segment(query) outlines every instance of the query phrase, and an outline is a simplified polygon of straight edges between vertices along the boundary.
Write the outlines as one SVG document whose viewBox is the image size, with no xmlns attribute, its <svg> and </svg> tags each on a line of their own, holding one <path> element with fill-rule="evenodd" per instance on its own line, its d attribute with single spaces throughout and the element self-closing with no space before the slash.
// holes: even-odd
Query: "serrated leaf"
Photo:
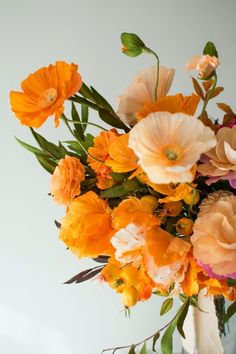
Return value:
<svg viewBox="0 0 236 354">
<path fill-rule="evenodd" d="M 183 338 L 185 338 L 185 334 L 183 330 L 183 327 L 185 319 L 187 315 L 190 303 L 190 298 L 188 298 L 188 299 L 183 306 L 182 310 L 178 318 L 177 325 L 177 327 L 178 331 Z"/>
<path fill-rule="evenodd" d="M 146 342 L 145 342 L 142 347 L 140 353 L 141 354 L 147 354 Z"/>
<path fill-rule="evenodd" d="M 161 307 L 160 314 L 161 316 L 168 312 L 169 311 L 170 311 L 173 305 L 173 298 L 169 298 L 167 299 L 163 302 L 163 303 Z"/>
<path fill-rule="evenodd" d="M 132 345 L 128 353 L 129 354 L 136 354 L 135 349 L 135 345 Z"/>
<path fill-rule="evenodd" d="M 127 126 L 118 118 L 115 113 L 112 113 L 104 109 L 100 108 L 99 109 L 99 115 L 102 120 L 109 125 L 110 125 L 113 127 L 125 130 L 126 131 L 128 131 L 129 130 Z"/>
<path fill-rule="evenodd" d="M 201 100 L 204 100 L 204 95 L 203 91 L 201 87 L 195 78 L 192 77 L 192 81 L 193 83 L 194 89 L 198 96 L 199 96 L 203 99 Z"/>
<path fill-rule="evenodd" d="M 34 131 L 34 129 L 30 128 L 31 131 L 34 137 L 38 144 L 44 152 L 46 152 L 54 158 L 57 159 L 61 159 L 62 156 L 61 156 L 60 152 L 59 147 L 58 147 L 54 144 L 48 141 L 41 135 Z"/>
<path fill-rule="evenodd" d="M 236 301 L 234 302 L 229 306 L 225 315 L 223 318 L 223 323 L 224 323 L 228 322 L 231 317 L 236 313 Z"/>
<path fill-rule="evenodd" d="M 156 352 L 155 345 L 156 347 L 156 343 L 160 336 L 160 333 L 158 332 L 154 335 L 152 345 L 152 351 Z"/>
<path fill-rule="evenodd" d="M 176 316 L 171 323 L 170 323 L 161 339 L 161 346 L 162 354 L 172 354 L 172 348 L 173 346 L 172 341 L 172 337 L 177 325 L 178 316 Z"/>
<path fill-rule="evenodd" d="M 99 266 L 97 267 L 91 268 L 81 272 L 64 283 L 65 284 L 79 283 L 83 282 L 92 278 L 99 273 L 100 273 L 104 266 Z"/>
<path fill-rule="evenodd" d="M 76 122 L 80 123 L 80 117 L 74 103 L 75 102 L 71 102 L 71 116 L 73 121 Z M 81 125 L 79 124 L 74 124 L 74 128 L 76 137 L 80 140 L 84 140 L 84 131 Z"/>
<path fill-rule="evenodd" d="M 103 96 L 96 90 L 91 85 L 91 88 L 92 94 L 94 98 L 96 101 L 96 102 L 100 107 L 105 109 L 110 112 L 114 112 L 113 108 L 111 106 Z"/>
<path fill-rule="evenodd" d="M 57 165 L 54 161 L 48 158 L 42 156 L 36 155 L 36 157 L 41 166 L 48 172 L 52 175 Z"/>
<path fill-rule="evenodd" d="M 214 44 L 215 43 L 208 41 L 210 42 L 207 42 L 204 48 L 203 53 L 205 55 L 207 55 L 214 56 L 218 58 L 218 53 Z"/>
<path fill-rule="evenodd" d="M 15 137 L 15 138 L 20 145 L 30 152 L 36 155 L 46 157 L 47 157 L 51 156 L 47 153 L 37 148 L 26 143 Z"/>
</svg>

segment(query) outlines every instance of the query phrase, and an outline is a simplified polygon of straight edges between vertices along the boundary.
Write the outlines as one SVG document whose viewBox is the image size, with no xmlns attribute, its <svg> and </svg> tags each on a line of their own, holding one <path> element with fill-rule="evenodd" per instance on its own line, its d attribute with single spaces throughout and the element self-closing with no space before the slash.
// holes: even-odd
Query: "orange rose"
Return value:
<svg viewBox="0 0 236 354">
<path fill-rule="evenodd" d="M 59 126 L 59 119 L 64 109 L 63 105 L 65 100 L 75 94 L 81 88 L 82 82 L 81 75 L 77 72 L 78 66 L 74 64 L 70 64 L 61 61 L 54 63 L 56 64 L 41 68 L 34 73 L 29 75 L 21 84 L 22 92 L 10 91 L 10 99 L 12 110 L 20 120 L 22 124 L 30 127 L 37 128 L 43 124 L 49 116 L 55 114 L 55 126 Z"/>
<path fill-rule="evenodd" d="M 78 158 L 69 156 L 67 156 L 63 159 L 61 159 L 53 174 L 51 182 L 51 193 L 53 196 L 55 201 L 60 204 L 69 205 L 72 201 L 74 197 L 80 194 L 80 186 L 81 182 L 85 179 L 84 171 L 84 167 Z"/>
<path fill-rule="evenodd" d="M 61 223 L 60 237 L 71 250 L 73 252 L 80 257 L 96 257 L 100 255 L 111 255 L 113 252 L 113 248 L 110 242 L 111 234 L 112 234 L 110 210 L 106 201 L 99 198 L 95 192 L 89 191 L 73 200 L 69 207 L 66 215 Z"/>
</svg>

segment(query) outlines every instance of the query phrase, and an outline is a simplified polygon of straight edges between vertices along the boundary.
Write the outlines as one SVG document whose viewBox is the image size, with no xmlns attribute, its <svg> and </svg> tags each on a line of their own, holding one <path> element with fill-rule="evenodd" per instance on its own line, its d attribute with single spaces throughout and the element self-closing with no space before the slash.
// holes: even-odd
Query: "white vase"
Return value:
<svg viewBox="0 0 236 354">
<path fill-rule="evenodd" d="M 223 338 L 223 344 L 219 333 L 217 316 L 216 315 L 214 301 L 213 297 L 206 296 L 206 292 L 205 289 L 200 292 L 199 297 L 199 306 L 204 312 L 200 311 L 192 306 L 190 308 L 184 324 L 184 330 L 186 339 L 181 338 L 183 349 L 181 354 L 235 354 L 236 350 L 235 341 L 231 334 L 227 337 Z"/>
</svg>

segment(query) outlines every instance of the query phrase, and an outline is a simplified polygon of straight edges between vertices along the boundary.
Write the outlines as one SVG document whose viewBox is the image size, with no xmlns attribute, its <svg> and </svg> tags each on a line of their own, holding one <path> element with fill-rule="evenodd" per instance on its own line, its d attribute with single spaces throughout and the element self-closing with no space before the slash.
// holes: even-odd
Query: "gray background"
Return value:
<svg viewBox="0 0 236 354">
<path fill-rule="evenodd" d="M 54 204 L 48 195 L 50 176 L 39 167 L 33 155 L 20 148 L 14 140 L 14 136 L 33 143 L 28 129 L 21 126 L 10 111 L 8 94 L 11 89 L 19 89 L 20 82 L 30 73 L 41 67 L 59 60 L 78 63 L 85 82 L 93 85 L 105 95 L 115 107 L 117 95 L 121 93 L 137 71 L 154 63 L 148 55 L 132 59 L 120 54 L 120 33 L 124 31 L 137 32 L 145 42 L 159 53 L 162 65 L 175 67 L 176 74 L 171 93 L 190 93 L 192 89 L 190 74 L 184 71 L 185 62 L 193 55 L 200 54 L 206 41 L 214 41 L 219 51 L 222 64 L 219 70 L 219 81 L 226 89 L 218 100 L 230 103 L 236 110 L 235 93 L 235 56 L 236 52 L 235 37 L 236 24 L 235 19 L 236 2 L 215 0 L 142 1 L 138 0 L 119 1 L 103 0 L 92 1 L 72 0 L 63 1 L 55 0 L 22 1 L 0 0 L 0 96 L 0 137 L 1 151 L 0 194 L 1 198 L 0 225 L 0 279 L 1 283 L 0 300 L 0 352 L 6 354 L 98 354 L 104 347 L 135 342 L 153 332 L 169 318 L 159 319 L 160 300 L 154 296 L 151 300 L 134 308 L 131 319 L 125 319 L 119 297 L 107 286 L 101 286 L 94 281 L 78 286 L 61 284 L 66 280 L 88 266 L 89 261 L 78 261 L 58 239 L 58 233 L 52 221 L 64 215 L 64 208 Z M 62 123 L 58 129 L 54 128 L 53 119 L 49 119 L 39 132 L 55 142 L 59 139 L 65 140 L 70 137 Z M 213 107 L 211 111 L 216 119 L 221 114 Z M 175 341 L 176 350 L 181 346 Z M 97 117 L 93 114 L 91 118 L 96 121 Z"/>
</svg>

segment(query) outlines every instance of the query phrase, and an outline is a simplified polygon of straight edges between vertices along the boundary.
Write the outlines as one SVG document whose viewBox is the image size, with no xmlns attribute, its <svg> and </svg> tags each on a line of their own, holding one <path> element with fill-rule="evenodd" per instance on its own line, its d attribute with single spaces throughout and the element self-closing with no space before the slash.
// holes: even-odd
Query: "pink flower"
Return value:
<svg viewBox="0 0 236 354">
<path fill-rule="evenodd" d="M 217 57 L 208 55 L 204 55 L 202 56 L 195 56 L 188 61 L 186 65 L 186 70 L 190 71 L 193 70 L 197 70 L 200 72 L 199 73 L 198 77 L 202 79 L 209 77 L 216 69 L 217 67 L 220 63 L 219 59 Z"/>
<path fill-rule="evenodd" d="M 133 81 L 129 87 L 125 91 L 122 95 L 118 97 L 119 101 L 118 105 L 117 114 L 122 121 L 130 125 L 134 125 L 136 122 L 136 115 L 145 103 L 150 103 L 156 101 L 154 96 L 156 81 L 156 72 L 157 68 L 155 66 L 143 70 L 139 74 L 135 76 Z M 174 69 L 164 68 L 166 67 L 160 67 L 159 74 L 159 78 L 157 96 L 158 98 L 166 95 L 170 88 L 175 73 Z"/>
<path fill-rule="evenodd" d="M 211 275 L 214 273 L 218 276 L 235 277 L 236 269 L 236 196 L 228 192 L 219 191 L 209 195 L 202 203 L 200 206 L 200 212 L 194 224 L 193 230 L 194 232 L 191 237 L 191 241 L 193 245 L 193 256 L 200 262 L 202 267 Z"/>
<path fill-rule="evenodd" d="M 236 188 L 236 124 L 232 128 L 228 127 L 224 127 L 218 130 L 216 136 L 217 142 L 216 146 L 205 154 L 204 163 L 199 165 L 198 166 L 197 170 L 201 175 L 209 177 L 206 183 L 209 185 L 218 181 L 219 180 L 228 180 L 232 188 Z"/>
</svg>

